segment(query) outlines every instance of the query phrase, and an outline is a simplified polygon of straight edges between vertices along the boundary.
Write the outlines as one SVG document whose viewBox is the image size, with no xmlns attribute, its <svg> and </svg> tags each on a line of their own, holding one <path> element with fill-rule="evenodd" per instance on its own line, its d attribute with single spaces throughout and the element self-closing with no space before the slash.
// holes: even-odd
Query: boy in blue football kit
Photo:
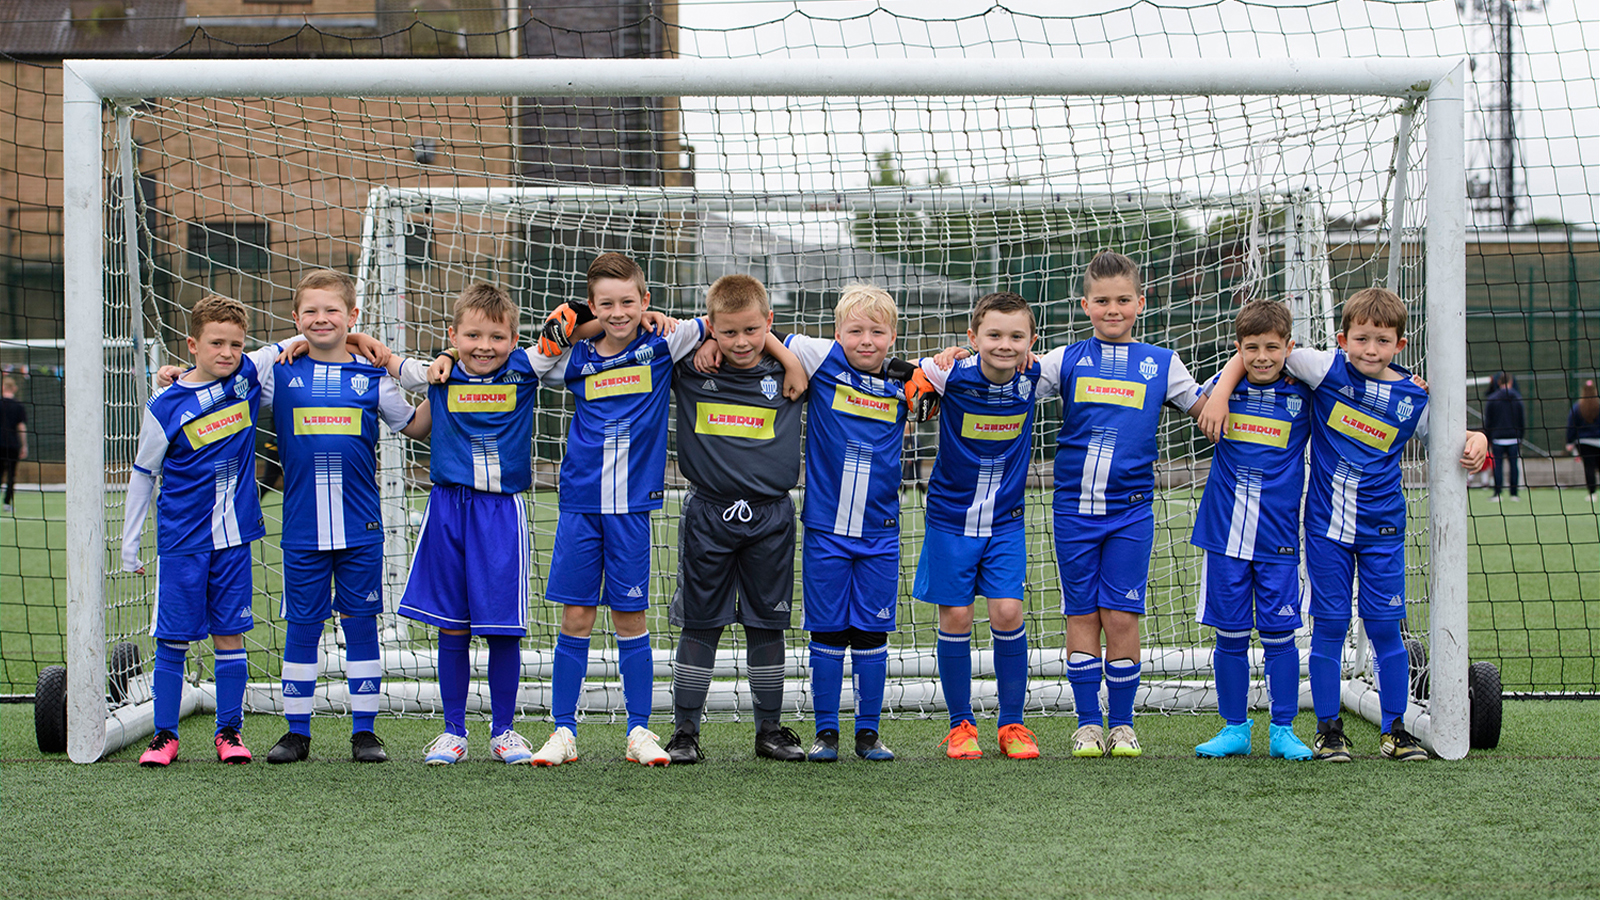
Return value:
<svg viewBox="0 0 1600 900">
<path fill-rule="evenodd" d="M 1400 458 L 1405 442 L 1427 428 L 1427 395 L 1393 359 L 1405 345 L 1406 310 L 1403 301 L 1390 290 L 1371 288 L 1353 294 L 1345 303 L 1337 351 L 1295 349 L 1286 360 L 1285 371 L 1314 389 L 1314 420 L 1304 526 L 1313 623 L 1309 678 L 1319 730 L 1313 743 L 1314 759 L 1341 762 L 1351 758 L 1340 715 L 1341 652 L 1350 625 L 1352 590 L 1373 651 L 1382 717 L 1381 754 L 1388 759 L 1425 760 L 1428 752 L 1403 726 L 1409 687 L 1409 661 L 1399 627 L 1405 616 L 1404 539 L 1407 521 Z M 1461 463 L 1470 472 L 1482 464 L 1488 443 L 1481 433 L 1468 431 Z M 1244 368 L 1236 356 L 1219 376 L 1214 390 L 1231 394 Z M 1219 405 L 1201 419 L 1208 436 L 1218 434 L 1229 412 Z"/>
<path fill-rule="evenodd" d="M 283 495 L 283 594 L 280 613 L 287 622 L 280 684 L 289 730 L 268 753 L 269 764 L 295 763 L 308 757 L 313 696 L 316 686 L 318 646 L 326 620 L 337 610 L 345 637 L 347 677 L 352 718 L 352 759 L 362 762 L 383 762 L 388 757 L 374 731 L 382 673 L 376 616 L 382 611 L 383 531 L 376 478 L 378 421 L 395 432 L 418 438 L 429 432 L 428 406 L 414 410 L 385 369 L 347 350 L 348 331 L 359 315 L 353 279 L 333 270 L 315 270 L 303 276 L 295 290 L 294 322 L 306 341 L 307 355 L 272 367 L 264 384 L 264 405 L 270 404 L 286 480 Z"/>
<path fill-rule="evenodd" d="M 448 371 L 441 381 L 430 385 L 430 370 L 418 360 L 390 360 L 389 370 L 406 390 L 427 389 L 432 412 L 430 476 L 433 484 L 398 613 L 439 629 L 438 674 L 445 729 L 424 752 L 429 765 L 453 764 L 467 755 L 466 701 L 471 673 L 470 638 L 475 634 L 486 638 L 492 726 L 490 748 L 494 757 L 509 764 L 530 764 L 533 754 L 526 741 L 512 728 L 521 670 L 520 639 L 526 634 L 530 549 L 523 493 L 531 486 L 531 445 L 536 381 L 533 354 L 515 345 L 519 311 L 504 290 L 485 283 L 473 283 L 458 295 L 449 332 L 453 352 L 436 362 L 434 372 Z"/>
<path fill-rule="evenodd" d="M 798 356 L 810 379 L 806 421 L 804 531 L 802 554 L 803 626 L 810 634 L 809 654 L 816 736 L 806 758 L 820 763 L 838 760 L 839 714 L 845 655 L 850 652 L 856 696 L 854 752 L 863 759 L 886 762 L 895 756 L 878 737 L 887 669 L 888 635 L 895 630 L 899 583 L 899 527 L 902 438 L 905 426 L 904 382 L 915 370 L 910 364 L 887 359 L 896 334 L 898 311 L 887 291 L 858 283 L 844 288 L 835 309 L 835 338 L 826 339 L 790 334 L 784 344 Z"/>
<path fill-rule="evenodd" d="M 1244 305 L 1235 316 L 1236 346 L 1248 378 L 1224 401 L 1229 412 L 1226 427 L 1218 441 L 1196 517 L 1191 542 L 1204 551 L 1197 619 L 1216 630 L 1213 663 L 1219 711 L 1225 723 L 1218 735 L 1196 747 L 1197 756 L 1214 758 L 1250 754 L 1252 721 L 1246 718 L 1249 685 L 1248 653 L 1252 628 L 1259 630 L 1270 703 L 1269 752 L 1272 757 L 1308 761 L 1313 753 L 1292 731 L 1299 700 L 1299 656 L 1293 641 L 1303 615 L 1298 566 L 1300 520 L 1298 499 L 1304 487 L 1304 451 L 1311 431 L 1312 390 L 1283 375 L 1284 362 L 1292 348 L 1292 315 L 1282 303 L 1257 299 Z"/>
<path fill-rule="evenodd" d="M 587 272 L 588 305 L 602 330 L 598 336 L 578 341 L 558 357 L 537 356 L 534 363 L 546 386 L 569 389 L 577 399 L 560 470 L 560 509 L 546 592 L 547 600 L 564 604 L 551 677 L 553 732 L 532 760 L 535 766 L 555 766 L 577 758 L 575 738 L 577 701 L 588 666 L 590 636 L 600 602 L 609 606 L 617 637 L 618 659 L 627 714 L 627 759 L 648 766 L 666 765 L 670 759 L 648 727 L 655 678 L 645 611 L 649 600 L 651 513 L 662 508 L 666 459 L 668 401 L 675 363 L 694 352 L 704 338 L 704 323 L 697 319 L 664 335 L 643 326 L 650 299 L 641 267 L 621 253 L 602 253 Z"/>
<path fill-rule="evenodd" d="M 1010 758 L 1029 759 L 1039 757 L 1035 735 L 1022 723 L 1028 680 L 1028 653 L 1023 602 L 1026 561 L 1024 497 L 1037 401 L 1055 396 L 1057 381 L 1029 355 L 1036 336 L 1033 314 L 1023 297 L 1003 291 L 981 297 L 972 312 L 968 338 L 977 354 L 960 360 L 946 373 L 934 359 L 922 360 L 914 384 L 928 383 L 940 396 L 939 446 L 927 493 L 926 530 L 913 587 L 913 597 L 939 607 L 938 670 L 952 728 L 943 742 L 950 759 L 981 758 L 971 700 L 971 635 L 976 595 L 987 597 L 998 695 L 998 744 Z"/>
<path fill-rule="evenodd" d="M 1140 680 L 1140 628 L 1154 536 L 1152 504 L 1158 428 L 1164 405 L 1195 416 L 1204 404 L 1198 386 L 1175 351 L 1135 341 L 1132 332 L 1145 303 L 1137 264 L 1122 254 L 1103 252 L 1088 263 L 1081 304 L 1094 330 L 1090 338 L 1048 353 L 1042 362 L 1047 373 L 1058 381 L 1064 408 L 1054 465 L 1054 535 L 1064 614 L 1067 618 L 1068 679 L 1073 691 L 1080 726 L 1072 737 L 1074 757 L 1137 757 L 1142 753 L 1132 726 L 1133 707 Z M 1102 676 L 1107 686 L 1109 736 L 1102 726 L 1099 695 Z"/>
<path fill-rule="evenodd" d="M 803 761 L 806 755 L 795 732 L 779 723 L 785 676 L 784 633 L 791 621 L 795 528 L 793 503 L 788 493 L 797 485 L 800 469 L 801 396 L 805 378 L 792 354 L 771 336 L 772 311 L 765 288 L 748 274 L 720 277 L 707 292 L 709 334 L 716 340 L 723 366 L 711 374 L 696 372 L 692 359 L 679 363 L 672 382 L 676 405 L 678 463 L 691 488 L 680 516 L 678 584 L 669 608 L 669 621 L 682 629 L 673 666 L 674 733 L 666 748 L 673 765 L 699 763 L 698 727 L 714 670 L 716 649 L 724 629 L 735 622 L 743 626 L 756 732 L 756 756 L 787 761 Z"/>
<path fill-rule="evenodd" d="M 254 478 L 254 438 L 262 391 L 262 374 L 281 350 L 273 344 L 249 354 L 243 352 L 248 315 L 243 303 L 213 294 L 196 303 L 190 314 L 188 348 L 195 366 L 147 402 L 127 491 L 121 555 L 124 571 L 144 571 L 139 556 L 142 531 L 158 476 L 162 482 L 157 507 L 158 591 L 152 626 L 156 647 L 152 686 L 156 735 L 138 761 L 144 767 L 166 767 L 176 758 L 185 660 L 189 643 L 211 635 L 215 649 L 216 709 L 215 749 L 221 762 L 249 763 L 252 756 L 240 738 L 243 696 L 248 674 L 243 635 L 253 627 L 251 543 L 265 534 Z"/>
</svg>

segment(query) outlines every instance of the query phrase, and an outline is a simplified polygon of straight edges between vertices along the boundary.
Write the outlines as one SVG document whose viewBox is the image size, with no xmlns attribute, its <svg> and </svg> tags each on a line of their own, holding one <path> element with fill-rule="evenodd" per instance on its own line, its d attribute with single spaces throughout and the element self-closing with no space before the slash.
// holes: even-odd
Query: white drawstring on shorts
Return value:
<svg viewBox="0 0 1600 900">
<path fill-rule="evenodd" d="M 724 521 L 732 521 L 736 516 L 740 522 L 750 522 L 753 516 L 752 508 L 744 499 L 740 499 L 724 510 L 722 517 Z"/>
</svg>

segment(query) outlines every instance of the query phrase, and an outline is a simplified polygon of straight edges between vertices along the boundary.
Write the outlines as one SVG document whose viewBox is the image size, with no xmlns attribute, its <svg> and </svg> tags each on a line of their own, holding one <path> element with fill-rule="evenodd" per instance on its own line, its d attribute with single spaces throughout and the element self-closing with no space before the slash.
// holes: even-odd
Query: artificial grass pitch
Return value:
<svg viewBox="0 0 1600 900">
<path fill-rule="evenodd" d="M 184 721 L 180 761 L 167 770 L 140 769 L 135 746 L 91 767 L 40 755 L 32 744 L 31 705 L 0 706 L 0 788 L 9 839 L 0 853 L 0 884 L 11 897 L 181 896 L 278 897 L 350 896 L 953 897 L 1117 896 L 1283 897 L 1287 892 L 1344 896 L 1594 896 L 1600 889 L 1600 760 L 1592 741 L 1600 731 L 1600 702 L 1507 703 L 1503 745 L 1461 761 L 1400 764 L 1380 760 L 1372 726 L 1345 717 L 1358 759 L 1347 766 L 1266 759 L 1264 712 L 1256 712 L 1257 754 L 1250 759 L 1196 760 L 1191 747 L 1216 731 L 1215 716 L 1139 717 L 1144 759 L 1073 760 L 1067 752 L 1074 718 L 1036 718 L 1043 759 L 1019 763 L 996 754 L 992 719 L 979 724 L 985 759 L 953 762 L 942 756 L 943 720 L 889 720 L 883 730 L 896 762 L 778 763 L 753 757 L 751 725 L 708 723 L 702 737 L 707 763 L 652 771 L 624 761 L 621 724 L 581 724 L 579 761 L 553 770 L 506 766 L 488 758 L 486 723 L 476 720 L 468 762 L 432 769 L 419 761 L 438 721 L 379 719 L 393 761 L 375 766 L 348 762 L 348 720 L 316 719 L 309 762 L 268 767 L 264 754 L 284 729 L 276 717 L 248 716 L 244 734 L 258 761 L 242 768 L 215 763 L 206 715 Z M 518 726 L 537 747 L 549 726 L 526 721 Z M 1296 730 L 1309 739 L 1312 722 L 1303 714 Z M 808 723 L 789 723 L 809 738 Z"/>
</svg>

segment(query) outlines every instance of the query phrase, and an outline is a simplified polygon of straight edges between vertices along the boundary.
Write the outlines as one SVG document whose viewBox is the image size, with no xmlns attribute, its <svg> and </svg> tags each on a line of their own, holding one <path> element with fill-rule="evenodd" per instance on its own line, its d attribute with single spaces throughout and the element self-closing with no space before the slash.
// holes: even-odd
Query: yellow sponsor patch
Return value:
<svg viewBox="0 0 1600 900">
<path fill-rule="evenodd" d="M 1292 427 L 1290 423 L 1275 419 L 1230 413 L 1228 417 L 1228 426 L 1225 439 L 1253 443 L 1286 449 Z"/>
<path fill-rule="evenodd" d="M 733 404 L 699 403 L 696 410 L 695 432 L 701 434 L 769 440 L 774 437 L 774 410 Z"/>
<path fill-rule="evenodd" d="M 872 419 L 889 422 L 894 422 L 897 418 L 899 401 L 894 398 L 885 398 L 859 392 L 845 385 L 836 385 L 832 408 L 837 411 Z"/>
<path fill-rule="evenodd" d="M 1371 447 L 1385 452 L 1389 450 L 1394 442 L 1397 428 L 1342 403 L 1336 403 L 1327 421 L 1328 426 L 1335 430 Z"/>
<path fill-rule="evenodd" d="M 1004 416 L 968 415 L 964 417 L 961 429 L 961 436 L 972 439 L 1002 441 L 1014 439 L 1020 435 L 1026 419 L 1025 415 Z"/>
<path fill-rule="evenodd" d="M 600 372 L 585 378 L 585 399 L 596 400 L 606 397 L 631 394 L 648 393 L 652 390 L 652 372 L 649 366 L 632 366 Z"/>
<path fill-rule="evenodd" d="M 1074 402 L 1104 403 L 1136 408 L 1144 407 L 1146 386 L 1142 383 L 1098 378 L 1080 378 L 1075 382 Z"/>
<path fill-rule="evenodd" d="M 502 412 L 515 410 L 516 406 L 517 389 L 515 385 L 465 385 L 457 384 L 448 386 L 447 399 L 447 407 L 449 411 L 466 413 L 477 412 Z"/>
<path fill-rule="evenodd" d="M 302 407 L 294 410 L 293 430 L 296 435 L 315 434 L 358 435 L 362 432 L 361 412 L 355 409 L 338 408 Z"/>
<path fill-rule="evenodd" d="M 190 442 L 191 447 L 197 448 L 223 439 L 252 426 L 252 422 L 248 402 L 240 401 L 208 415 L 193 419 L 182 427 Z"/>
</svg>

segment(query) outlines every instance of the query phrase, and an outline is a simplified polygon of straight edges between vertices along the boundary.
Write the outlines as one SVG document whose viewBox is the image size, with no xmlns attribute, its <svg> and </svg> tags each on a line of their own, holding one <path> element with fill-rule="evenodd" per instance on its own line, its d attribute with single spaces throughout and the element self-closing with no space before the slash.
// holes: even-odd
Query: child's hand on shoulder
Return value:
<svg viewBox="0 0 1600 900">
<path fill-rule="evenodd" d="M 791 401 L 798 401 L 804 394 L 808 386 L 808 380 L 803 372 L 786 368 L 785 373 L 783 393 L 786 398 Z"/>
<path fill-rule="evenodd" d="M 706 340 L 701 345 L 693 357 L 693 366 L 697 371 L 707 374 L 713 374 L 719 370 L 722 357 L 719 346 L 715 340 Z"/>
<path fill-rule="evenodd" d="M 296 359 L 309 353 L 310 345 L 308 341 L 294 341 L 283 346 L 275 361 L 278 364 L 290 364 Z"/>
<path fill-rule="evenodd" d="M 371 335 L 359 332 L 350 332 L 346 340 L 347 347 L 354 348 L 355 352 L 364 357 L 373 365 L 379 367 L 386 367 L 391 355 L 390 349 L 382 342 Z"/>
<path fill-rule="evenodd" d="M 163 388 L 167 388 L 180 378 L 185 370 L 179 366 L 171 365 L 163 365 L 156 371 L 156 382 L 158 387 Z"/>
<path fill-rule="evenodd" d="M 1223 397 L 1220 402 L 1207 402 L 1197 419 L 1197 424 L 1207 438 L 1214 443 L 1219 441 L 1226 427 L 1228 412 L 1228 398 Z"/>
<path fill-rule="evenodd" d="M 436 359 L 429 365 L 426 375 L 429 384 L 445 384 L 454 368 L 456 358 L 448 351 L 440 353 Z"/>
<path fill-rule="evenodd" d="M 937 354 L 932 358 L 935 365 L 942 370 L 950 370 L 955 362 L 970 357 L 971 353 L 966 347 L 948 347 Z"/>
<path fill-rule="evenodd" d="M 646 329 L 651 332 L 666 336 L 673 334 L 679 325 L 679 320 L 654 310 L 646 310 L 642 316 L 642 321 Z"/>
<path fill-rule="evenodd" d="M 1416 375 L 1412 375 L 1411 380 L 1414 384 L 1425 392 L 1429 392 L 1429 387 L 1427 381 L 1420 376 Z"/>
</svg>

